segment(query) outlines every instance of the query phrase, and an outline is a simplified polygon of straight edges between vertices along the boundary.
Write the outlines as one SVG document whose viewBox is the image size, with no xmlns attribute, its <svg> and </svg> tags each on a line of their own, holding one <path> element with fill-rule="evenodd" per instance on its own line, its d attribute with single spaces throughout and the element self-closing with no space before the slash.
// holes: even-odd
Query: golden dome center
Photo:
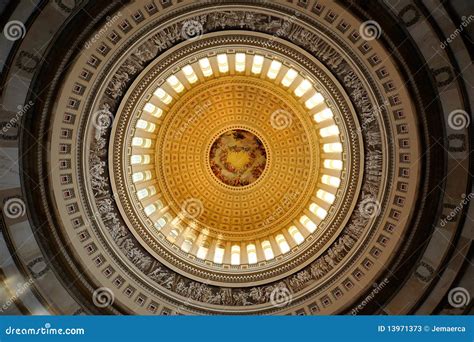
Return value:
<svg viewBox="0 0 474 342">
<path fill-rule="evenodd" d="M 222 182 L 227 185 L 239 187 L 249 185 L 256 181 L 262 174 L 265 168 L 267 159 L 266 151 L 262 142 L 255 134 L 245 130 L 234 129 L 226 132 L 220 135 L 213 144 L 210 150 L 210 156 L 209 160 L 211 169 L 214 175 Z"/>
</svg>

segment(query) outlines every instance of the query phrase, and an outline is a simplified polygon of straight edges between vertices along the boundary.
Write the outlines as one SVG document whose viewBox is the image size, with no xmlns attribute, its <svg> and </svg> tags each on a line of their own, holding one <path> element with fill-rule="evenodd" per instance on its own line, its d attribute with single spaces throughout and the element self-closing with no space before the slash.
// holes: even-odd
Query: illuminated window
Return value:
<svg viewBox="0 0 474 342">
<path fill-rule="evenodd" d="M 330 143 L 328 144 L 324 144 L 323 147 L 323 151 L 327 153 L 332 153 L 337 152 L 335 153 L 342 152 L 342 145 L 339 143 Z"/>
<path fill-rule="evenodd" d="M 221 264 L 223 261 L 225 250 L 222 246 L 217 246 L 219 247 L 216 247 L 214 255 L 214 262 L 218 264 Z"/>
<path fill-rule="evenodd" d="M 198 78 L 192 67 L 193 66 L 187 65 L 182 69 L 185 76 L 189 83 L 193 84 L 194 83 L 199 80 L 198 79 Z"/>
<path fill-rule="evenodd" d="M 132 155 L 131 159 L 131 163 L 132 165 L 141 164 L 145 165 L 150 163 L 151 158 L 150 155 Z"/>
<path fill-rule="evenodd" d="M 316 122 L 319 123 L 325 120 L 332 118 L 333 116 L 332 110 L 329 108 L 325 108 L 325 109 L 315 114 L 314 117 L 313 117 Z"/>
<path fill-rule="evenodd" d="M 172 102 L 172 98 L 166 91 L 161 88 L 159 88 L 154 92 L 154 96 L 155 96 L 161 101 L 166 104 L 168 104 Z"/>
<path fill-rule="evenodd" d="M 174 92 L 175 91 L 178 93 L 182 92 L 184 89 L 184 87 L 177 77 L 174 74 L 167 79 L 168 84 L 173 88 Z"/>
<path fill-rule="evenodd" d="M 151 133 L 155 131 L 156 125 L 147 121 L 140 119 L 137 121 L 136 128 L 144 130 Z"/>
<path fill-rule="evenodd" d="M 218 56 L 217 54 L 217 59 L 219 72 L 224 73 L 228 72 L 229 70 L 228 59 L 226 54 L 219 54 Z"/>
<path fill-rule="evenodd" d="M 288 232 L 293 239 L 298 245 L 304 241 L 304 237 L 303 236 L 300 232 L 295 226 L 290 226 L 292 227 L 288 228 Z"/>
<path fill-rule="evenodd" d="M 316 224 L 312 221 L 305 215 L 300 218 L 300 223 L 311 233 L 313 233 L 316 229 L 317 228 Z"/>
<path fill-rule="evenodd" d="M 291 85 L 296 78 L 298 74 L 296 70 L 292 69 L 289 69 L 285 75 L 281 82 L 283 86 L 288 87 Z"/>
<path fill-rule="evenodd" d="M 135 184 L 137 182 L 146 181 L 150 180 L 152 176 L 151 171 L 147 170 L 148 171 L 132 173 L 134 174 L 132 176 L 132 180 Z"/>
<path fill-rule="evenodd" d="M 199 60 L 199 64 L 202 72 L 205 77 L 208 77 L 212 75 L 213 73 L 213 71 L 210 62 L 208 58 L 204 58 Z"/>
<path fill-rule="evenodd" d="M 162 217 L 163 218 L 158 219 L 155 223 L 155 227 L 158 229 L 160 229 L 164 227 L 166 225 L 167 221 L 166 219 Z"/>
<path fill-rule="evenodd" d="M 159 200 L 158 199 L 155 203 L 155 204 L 157 208 L 158 209 L 162 209 L 163 207 L 163 203 Z"/>
<path fill-rule="evenodd" d="M 132 146 L 140 147 L 145 148 L 150 148 L 152 144 L 152 143 L 151 139 L 136 137 L 135 136 L 132 140 Z"/>
<path fill-rule="evenodd" d="M 249 264 L 253 264 L 257 263 L 257 258 L 256 247 L 254 244 L 251 244 L 247 245 L 247 250 L 248 260 Z"/>
<path fill-rule="evenodd" d="M 137 192 L 137 196 L 139 200 L 143 200 L 141 199 L 145 198 L 149 196 L 149 190 L 147 188 L 143 188 L 145 189 L 142 189 L 138 191 Z"/>
<path fill-rule="evenodd" d="M 137 172 L 139 173 L 134 173 L 132 176 L 132 181 L 135 183 L 143 180 L 144 176 L 145 175 L 141 172 Z"/>
<path fill-rule="evenodd" d="M 333 125 L 320 129 L 320 133 L 321 137 L 325 137 L 339 135 L 339 133 L 340 133 L 338 128 L 336 125 Z"/>
<path fill-rule="evenodd" d="M 291 250 L 283 234 L 280 234 L 276 236 L 275 239 L 282 253 L 286 253 Z"/>
<path fill-rule="evenodd" d="M 255 74 L 260 74 L 262 70 L 263 67 L 264 57 L 259 55 L 255 55 L 253 59 L 253 63 L 251 71 Z"/>
<path fill-rule="evenodd" d="M 146 215 L 148 216 L 152 214 L 156 211 L 157 208 L 155 204 L 151 204 L 147 206 L 146 206 L 144 210 Z"/>
<path fill-rule="evenodd" d="M 326 203 L 331 204 L 335 201 L 335 195 L 332 194 L 324 190 L 321 189 L 317 191 L 317 197 L 321 199 L 326 202 Z"/>
<path fill-rule="evenodd" d="M 290 235 L 297 244 L 301 244 L 304 240 L 304 238 L 296 226 L 291 226 L 288 230 L 288 231 Z"/>
<path fill-rule="evenodd" d="M 307 109 L 312 109 L 316 106 L 324 102 L 324 98 L 320 93 L 316 93 L 305 102 L 305 107 L 306 105 Z"/>
<path fill-rule="evenodd" d="M 324 167 L 330 169 L 342 170 L 343 164 L 341 160 L 333 160 L 328 159 L 324 160 Z"/>
<path fill-rule="evenodd" d="M 231 264 L 234 265 L 239 265 L 240 263 L 240 246 L 236 245 L 233 245 L 231 248 Z"/>
<path fill-rule="evenodd" d="M 339 178 L 327 175 L 323 175 L 321 179 L 322 183 L 338 188 L 340 184 L 340 180 Z"/>
<path fill-rule="evenodd" d="M 235 56 L 235 68 L 237 72 L 241 72 L 245 71 L 246 61 L 246 55 L 243 53 L 237 53 Z"/>
<path fill-rule="evenodd" d="M 312 87 L 311 83 L 307 80 L 306 79 L 302 81 L 294 91 L 294 93 L 297 97 L 301 97 L 302 96 Z"/>
<path fill-rule="evenodd" d="M 172 229 L 169 234 L 169 238 L 170 240 L 174 240 L 175 238 L 179 236 L 180 230 L 176 227 Z"/>
<path fill-rule="evenodd" d="M 316 204 L 314 203 L 312 203 L 309 208 L 311 212 L 321 219 L 324 219 L 327 215 L 327 211 Z"/>
<path fill-rule="evenodd" d="M 267 77 L 270 79 L 275 79 L 277 76 L 279 72 L 282 65 L 282 63 L 274 60 L 275 61 L 272 61 L 269 69 L 267 73 Z"/>
<path fill-rule="evenodd" d="M 274 254 L 270 243 L 268 240 L 266 240 L 261 243 L 264 255 L 266 260 L 270 260 L 274 258 Z"/>
<path fill-rule="evenodd" d="M 197 254 L 196 254 L 198 258 L 203 259 L 205 259 L 207 255 L 208 251 L 208 250 L 209 249 L 204 246 L 200 246 L 198 249 Z"/>
<path fill-rule="evenodd" d="M 161 108 L 157 107 L 151 103 L 147 103 L 144 108 L 144 112 L 145 112 L 153 116 L 158 118 L 162 116 L 163 112 Z"/>
<path fill-rule="evenodd" d="M 184 252 L 189 253 L 193 245 L 193 241 L 191 237 L 187 237 L 183 243 L 182 242 L 181 248 Z"/>
<path fill-rule="evenodd" d="M 157 208 L 156 204 L 151 204 L 147 206 L 146 206 L 144 210 L 146 215 L 149 216 L 154 213 L 157 209 Z"/>
</svg>

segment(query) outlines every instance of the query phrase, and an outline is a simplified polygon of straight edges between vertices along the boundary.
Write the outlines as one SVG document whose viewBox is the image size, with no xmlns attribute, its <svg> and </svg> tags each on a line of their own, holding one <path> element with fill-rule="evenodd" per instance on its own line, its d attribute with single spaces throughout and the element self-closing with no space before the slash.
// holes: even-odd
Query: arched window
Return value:
<svg viewBox="0 0 474 342">
<path fill-rule="evenodd" d="M 264 57 L 260 55 L 255 55 L 253 59 L 252 70 L 251 68 L 252 73 L 256 74 L 260 74 L 262 70 L 264 61 Z"/>
<path fill-rule="evenodd" d="M 156 127 L 156 125 L 155 124 L 142 119 L 139 119 L 136 124 L 136 127 L 137 129 L 141 129 L 147 132 L 151 133 L 155 131 Z"/>
<path fill-rule="evenodd" d="M 316 229 L 317 228 L 316 224 L 312 221 L 306 216 L 305 215 L 300 218 L 300 223 L 311 233 L 313 233 Z"/>
<path fill-rule="evenodd" d="M 175 228 L 172 228 L 169 234 L 169 240 L 174 241 L 174 239 L 176 239 L 179 235 L 181 231 L 178 227 L 173 227 Z"/>
<path fill-rule="evenodd" d="M 202 72 L 205 77 L 208 77 L 212 75 L 213 73 L 212 67 L 210 63 L 208 58 L 203 58 L 199 60 L 199 64 Z"/>
<path fill-rule="evenodd" d="M 149 216 L 155 212 L 157 208 L 155 204 L 148 204 L 150 205 L 146 206 L 144 210 L 146 215 Z"/>
<path fill-rule="evenodd" d="M 189 83 L 193 84 L 194 83 L 199 80 L 193 69 L 191 65 L 186 65 L 182 70 L 185 76 Z"/>
<path fill-rule="evenodd" d="M 300 232 L 296 226 L 291 226 L 288 230 L 290 235 L 297 244 L 301 244 L 304 240 L 304 238 L 302 234 Z"/>
<path fill-rule="evenodd" d="M 271 244 L 268 240 L 266 240 L 261 243 L 264 254 L 266 260 L 270 260 L 274 258 L 274 254 L 272 249 Z"/>
<path fill-rule="evenodd" d="M 280 234 L 276 236 L 275 239 L 282 253 L 286 253 L 291 250 L 283 234 Z"/>
<path fill-rule="evenodd" d="M 167 104 L 171 103 L 172 99 L 173 99 L 166 91 L 161 88 L 159 88 L 154 92 L 154 96 L 155 96 L 164 103 Z"/>
<path fill-rule="evenodd" d="M 323 175 L 321 179 L 322 183 L 338 188 L 340 184 L 340 179 L 337 177 L 335 177 L 327 175 Z"/>
<path fill-rule="evenodd" d="M 177 77 L 174 74 L 167 79 L 167 82 L 173 89 L 175 91 L 178 93 L 182 92 L 185 88 L 184 87 Z"/>
<path fill-rule="evenodd" d="M 253 264 L 257 263 L 257 258 L 256 247 L 254 244 L 251 244 L 247 245 L 247 250 L 248 260 L 249 264 Z"/>
<path fill-rule="evenodd" d="M 165 226 L 167 222 L 166 218 L 162 217 L 158 219 L 155 223 L 155 228 L 160 229 Z"/>
<path fill-rule="evenodd" d="M 218 55 L 217 56 L 217 60 L 218 64 L 219 72 L 224 73 L 229 72 L 228 59 L 226 54 L 220 54 Z"/>
<path fill-rule="evenodd" d="M 231 248 L 231 264 L 234 265 L 239 265 L 240 263 L 240 246 L 236 245 L 233 245 Z"/>
<path fill-rule="evenodd" d="M 203 245 L 199 247 L 197 251 L 197 257 L 204 260 L 206 257 L 208 253 L 209 249 L 204 245 Z"/>
<path fill-rule="evenodd" d="M 309 208 L 311 212 L 321 219 L 324 219 L 327 215 L 327 211 L 319 206 L 315 203 L 312 203 Z"/>
<path fill-rule="evenodd" d="M 214 262 L 218 264 L 221 264 L 223 261 L 225 250 L 223 246 L 217 246 L 215 250 L 214 257 Z"/>
<path fill-rule="evenodd" d="M 325 109 L 317 113 L 313 116 L 314 120 L 318 123 L 324 121 L 333 117 L 333 114 L 330 108 L 325 108 Z"/>
<path fill-rule="evenodd" d="M 322 199 L 324 201 L 329 204 L 332 204 L 335 200 L 335 195 L 324 190 L 320 189 L 321 190 L 318 190 L 316 194 L 318 198 Z"/>
<path fill-rule="evenodd" d="M 335 160 L 328 159 L 324 160 L 324 166 L 325 168 L 330 169 L 341 170 L 343 165 L 342 161 L 340 160 Z"/>
<path fill-rule="evenodd" d="M 132 140 L 132 146 L 146 148 L 150 148 L 152 145 L 152 140 L 147 138 L 135 137 Z"/>
<path fill-rule="evenodd" d="M 151 179 L 152 178 L 152 174 L 151 171 L 147 170 L 148 171 L 141 172 L 137 172 L 132 175 L 132 180 L 134 183 L 143 181 L 147 181 Z"/>
<path fill-rule="evenodd" d="M 237 53 L 235 56 L 235 69 L 237 72 L 241 72 L 245 71 L 246 63 L 246 57 L 245 53 Z"/>
<path fill-rule="evenodd" d="M 158 118 L 162 116 L 163 112 L 163 111 L 161 108 L 157 107 L 151 103 L 147 103 L 144 108 L 143 111 L 153 116 Z"/>
<path fill-rule="evenodd" d="M 187 237 L 184 241 L 181 246 L 181 248 L 184 252 L 189 253 L 193 245 L 193 238 L 191 237 Z"/>
</svg>

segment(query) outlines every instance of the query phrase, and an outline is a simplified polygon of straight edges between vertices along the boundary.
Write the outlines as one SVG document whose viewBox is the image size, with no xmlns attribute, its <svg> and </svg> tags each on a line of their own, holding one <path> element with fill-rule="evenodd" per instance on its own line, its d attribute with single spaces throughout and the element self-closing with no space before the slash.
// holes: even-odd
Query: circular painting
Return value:
<svg viewBox="0 0 474 342">
<path fill-rule="evenodd" d="M 229 186 L 240 187 L 249 185 L 255 182 L 261 175 L 265 169 L 267 157 L 265 148 L 260 139 L 254 134 L 245 130 L 230 130 L 219 136 L 213 144 L 210 150 L 210 166 L 213 173 L 220 181 Z"/>
</svg>

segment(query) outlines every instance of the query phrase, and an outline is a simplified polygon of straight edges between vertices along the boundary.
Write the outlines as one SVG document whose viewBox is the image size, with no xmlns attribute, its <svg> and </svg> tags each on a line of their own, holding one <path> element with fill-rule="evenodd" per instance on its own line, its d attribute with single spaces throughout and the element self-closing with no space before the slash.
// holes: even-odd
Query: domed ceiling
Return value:
<svg viewBox="0 0 474 342">
<path fill-rule="evenodd" d="M 5 28 L 4 33 L 13 46 L 4 79 L 1 146 L 6 180 L 2 187 L 4 260 L 2 272 L 5 289 L 29 282 L 14 306 L 23 313 L 202 314 L 367 314 L 462 313 L 470 308 L 472 266 L 472 137 L 470 124 L 474 77 L 465 34 L 444 42 L 459 24 L 455 11 L 448 5 L 423 4 L 406 1 L 364 3 L 340 1 L 141 1 L 125 2 L 76 2 L 75 7 L 63 1 L 50 1 L 27 25 Z M 453 302 L 452 290 L 461 289 L 468 300 L 460 306 Z M 434 10 L 446 12 L 444 16 L 431 16 Z"/>
</svg>

